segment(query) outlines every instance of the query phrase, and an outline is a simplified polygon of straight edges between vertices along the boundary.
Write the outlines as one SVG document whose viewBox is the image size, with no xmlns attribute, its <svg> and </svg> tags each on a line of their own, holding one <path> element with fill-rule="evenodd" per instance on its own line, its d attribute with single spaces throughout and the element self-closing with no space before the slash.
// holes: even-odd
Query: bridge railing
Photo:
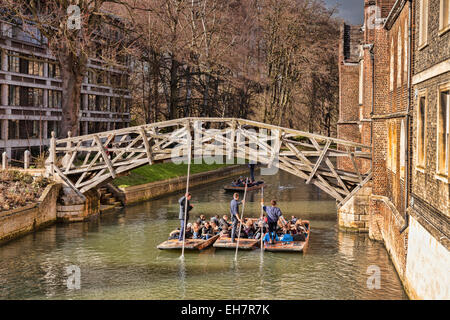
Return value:
<svg viewBox="0 0 450 320">
<path fill-rule="evenodd" d="M 186 156 L 190 147 L 194 157 L 206 156 L 225 157 L 229 160 L 237 158 L 250 160 L 287 171 L 322 189 L 337 200 L 339 205 L 343 204 L 371 179 L 371 147 L 361 144 L 287 128 L 280 127 L 243 119 L 227 118 L 184 118 L 133 127 L 62 139 L 52 138 L 49 166 L 51 172 L 56 174 L 80 194 L 137 167 L 159 161 L 179 159 Z"/>
</svg>

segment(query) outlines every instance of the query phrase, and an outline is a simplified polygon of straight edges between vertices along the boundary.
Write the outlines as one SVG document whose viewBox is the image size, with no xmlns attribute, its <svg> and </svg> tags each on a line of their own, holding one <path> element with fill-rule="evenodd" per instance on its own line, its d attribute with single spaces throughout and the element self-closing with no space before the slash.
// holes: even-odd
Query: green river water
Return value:
<svg viewBox="0 0 450 320">
<path fill-rule="evenodd" d="M 167 238 L 168 233 L 179 225 L 178 216 L 178 199 L 184 192 L 107 213 L 94 221 L 64 225 L 55 225 L 0 246 L 0 299 L 403 299 L 407 298 L 383 244 L 371 241 L 366 235 L 349 234 L 338 230 L 335 201 L 318 189 L 287 173 L 280 172 L 276 175 L 263 177 L 268 184 L 264 191 L 266 201 L 276 197 L 285 216 L 295 215 L 310 220 L 312 229 L 308 250 L 306 254 L 248 252 L 238 252 L 238 262 L 234 262 L 234 251 L 223 251 L 212 248 L 200 253 L 186 252 L 184 264 L 178 259 L 181 253 L 160 251 L 155 247 Z M 191 213 L 191 220 L 201 213 L 209 216 L 228 213 L 231 194 L 224 192 L 223 187 L 229 179 L 192 189 L 194 209 Z M 66 266 L 77 265 L 80 269 L 80 289 L 67 289 Z M 245 216 L 259 216 L 260 191 L 254 191 L 248 194 Z M 373 265 L 379 266 L 381 276 L 380 289 L 369 289 L 367 285 L 367 268 Z"/>
</svg>

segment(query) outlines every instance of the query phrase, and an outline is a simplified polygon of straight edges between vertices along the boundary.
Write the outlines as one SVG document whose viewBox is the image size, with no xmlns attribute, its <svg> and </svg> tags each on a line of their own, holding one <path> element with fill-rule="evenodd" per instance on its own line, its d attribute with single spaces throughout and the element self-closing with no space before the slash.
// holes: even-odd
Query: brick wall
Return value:
<svg viewBox="0 0 450 320">
<path fill-rule="evenodd" d="M 408 3 L 396 19 L 390 29 L 378 28 L 375 32 L 374 40 L 375 64 L 375 99 L 373 119 L 373 194 L 370 206 L 369 236 L 374 239 L 383 241 L 401 278 L 404 276 L 406 265 L 407 239 L 407 233 L 400 234 L 400 230 L 405 222 L 404 192 L 405 182 L 400 168 L 401 148 L 401 133 L 402 121 L 406 121 L 406 112 L 408 104 L 408 81 L 407 74 L 404 69 L 405 57 L 405 38 L 408 34 L 408 8 Z M 384 16 L 390 10 L 394 1 L 383 1 L 381 10 Z M 391 66 L 393 66 L 393 85 L 391 87 Z M 391 158 L 389 162 L 389 153 Z"/>
</svg>

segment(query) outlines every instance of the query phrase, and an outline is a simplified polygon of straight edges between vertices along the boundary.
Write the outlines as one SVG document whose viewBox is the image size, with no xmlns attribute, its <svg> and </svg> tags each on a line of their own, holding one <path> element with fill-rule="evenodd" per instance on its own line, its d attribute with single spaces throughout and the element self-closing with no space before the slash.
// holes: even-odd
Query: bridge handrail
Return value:
<svg viewBox="0 0 450 320">
<path fill-rule="evenodd" d="M 336 138 L 323 136 L 318 134 L 288 128 L 240 118 L 219 118 L 197 117 L 188 117 L 182 118 L 148 124 L 101 132 L 94 134 L 65 138 L 56 140 L 56 144 L 71 142 L 73 143 L 82 140 L 90 140 L 95 138 L 95 136 L 101 138 L 106 137 L 112 134 L 119 135 L 134 132 L 139 133 L 140 128 L 142 127 L 146 129 L 170 127 L 177 124 L 181 124 L 187 121 L 222 122 L 232 122 L 234 121 L 240 124 L 249 125 L 272 130 L 278 130 L 297 136 L 322 140 L 326 139 L 337 144 L 371 150 L 373 147 L 359 143 Z"/>
</svg>

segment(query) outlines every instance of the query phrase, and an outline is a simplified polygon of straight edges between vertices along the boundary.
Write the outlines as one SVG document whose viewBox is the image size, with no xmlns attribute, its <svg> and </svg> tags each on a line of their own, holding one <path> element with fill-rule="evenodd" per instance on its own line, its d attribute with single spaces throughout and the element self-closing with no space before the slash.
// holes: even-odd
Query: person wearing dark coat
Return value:
<svg viewBox="0 0 450 320">
<path fill-rule="evenodd" d="M 277 204 L 276 200 L 272 200 L 271 203 L 272 206 L 266 206 L 262 205 L 264 211 L 267 215 L 267 219 L 269 235 L 272 244 L 273 244 L 276 237 L 276 233 L 278 221 L 280 218 L 284 225 L 286 225 L 287 224 L 285 219 L 283 218 L 281 210 L 275 205 Z"/>
<path fill-rule="evenodd" d="M 183 241 L 183 237 L 185 225 L 189 220 L 189 213 L 193 208 L 193 207 L 190 203 L 191 195 L 192 194 L 188 193 L 187 194 L 179 199 L 180 210 L 179 210 L 180 230 L 179 241 Z M 186 203 L 187 202 L 186 220 L 185 222 L 185 217 Z"/>
<path fill-rule="evenodd" d="M 239 201 L 239 194 L 235 193 L 233 197 L 233 199 L 230 204 L 230 212 L 232 223 L 231 238 L 232 242 L 235 242 L 236 233 L 238 225 L 238 222 L 242 222 L 239 216 L 239 205 L 243 203 L 244 201 L 245 200 Z"/>
<path fill-rule="evenodd" d="M 252 183 L 256 182 L 255 181 L 254 171 L 255 171 L 256 164 L 252 163 L 251 163 L 247 166 L 249 166 L 250 172 L 250 178 Z"/>
</svg>

